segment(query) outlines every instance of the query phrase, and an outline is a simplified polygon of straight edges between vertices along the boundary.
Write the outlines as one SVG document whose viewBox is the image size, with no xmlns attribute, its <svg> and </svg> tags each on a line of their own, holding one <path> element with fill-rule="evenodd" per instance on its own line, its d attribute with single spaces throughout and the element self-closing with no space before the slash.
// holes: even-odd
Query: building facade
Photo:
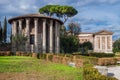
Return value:
<svg viewBox="0 0 120 80">
<path fill-rule="evenodd" d="M 37 52 L 44 53 L 59 53 L 60 51 L 60 28 L 63 23 L 63 22 L 58 19 L 52 18 L 48 16 L 44 16 L 43 14 L 27 14 L 29 15 L 25 15 L 16 17 L 9 19 L 9 23 L 12 24 L 12 36 L 16 36 L 18 34 L 25 35 L 27 37 L 27 41 L 26 41 L 25 45 L 22 45 L 26 48 L 22 51 L 29 52 L 34 52 L 39 53 Z M 16 43 L 12 40 L 12 51 L 15 52 L 17 51 L 16 47 Z M 17 46 L 19 46 L 18 44 Z"/>
<path fill-rule="evenodd" d="M 93 51 L 96 52 L 101 52 L 108 53 L 112 53 L 112 41 L 113 43 L 112 38 L 113 33 L 109 31 L 105 30 L 100 31 L 95 33 L 80 33 L 78 36 L 80 43 L 83 43 L 88 41 L 92 43 L 93 47 Z"/>
</svg>

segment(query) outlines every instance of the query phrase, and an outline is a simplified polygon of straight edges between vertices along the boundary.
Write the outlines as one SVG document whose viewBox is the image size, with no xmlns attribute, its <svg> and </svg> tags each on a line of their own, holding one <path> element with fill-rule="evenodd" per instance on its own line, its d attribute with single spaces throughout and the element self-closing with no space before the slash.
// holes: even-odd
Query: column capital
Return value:
<svg viewBox="0 0 120 80">
<path fill-rule="evenodd" d="M 30 18 L 25 18 L 26 20 L 30 20 Z"/>
<path fill-rule="evenodd" d="M 23 21 L 25 19 L 20 19 L 17 21 Z"/>
<path fill-rule="evenodd" d="M 28 24 L 30 22 L 30 18 L 27 18 L 25 19 Z"/>
<path fill-rule="evenodd" d="M 16 24 L 17 22 L 18 21 L 13 21 L 13 24 Z"/>
</svg>

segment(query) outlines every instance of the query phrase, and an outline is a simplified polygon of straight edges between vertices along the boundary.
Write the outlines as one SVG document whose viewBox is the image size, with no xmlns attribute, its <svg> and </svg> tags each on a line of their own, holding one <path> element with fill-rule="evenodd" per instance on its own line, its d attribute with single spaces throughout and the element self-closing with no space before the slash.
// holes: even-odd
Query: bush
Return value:
<svg viewBox="0 0 120 80">
<path fill-rule="evenodd" d="M 97 69 L 96 69 L 91 66 L 84 66 L 83 69 L 83 74 L 84 80 L 118 80 L 116 78 L 112 77 L 106 77 L 108 76 L 102 75 L 100 74 Z"/>
<path fill-rule="evenodd" d="M 72 55 L 80 55 L 82 53 L 80 52 L 76 52 L 72 53 Z"/>
<path fill-rule="evenodd" d="M 48 60 L 51 61 L 53 60 L 53 54 L 47 54 L 48 56 Z"/>
<path fill-rule="evenodd" d="M 83 57 L 84 61 L 84 65 L 89 64 L 91 64 L 96 65 L 98 62 L 98 58 L 96 57 L 87 57 L 85 56 Z"/>
<path fill-rule="evenodd" d="M 117 61 L 115 58 L 99 58 L 98 61 L 98 65 L 104 66 L 109 65 L 115 65 Z"/>
<path fill-rule="evenodd" d="M 120 57 L 120 52 L 116 52 L 115 55 L 115 57 Z"/>
<path fill-rule="evenodd" d="M 90 53 L 89 56 L 98 57 L 100 58 L 105 57 L 114 57 L 115 55 L 116 54 L 106 53 Z"/>
<path fill-rule="evenodd" d="M 46 59 L 46 54 L 41 53 L 39 56 L 40 59 Z"/>
</svg>

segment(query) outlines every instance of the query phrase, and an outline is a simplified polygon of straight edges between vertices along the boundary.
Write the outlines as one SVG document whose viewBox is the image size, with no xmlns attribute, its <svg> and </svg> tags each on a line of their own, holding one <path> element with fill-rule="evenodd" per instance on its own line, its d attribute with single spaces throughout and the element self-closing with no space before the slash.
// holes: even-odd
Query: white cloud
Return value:
<svg viewBox="0 0 120 80">
<path fill-rule="evenodd" d="M 1 4 L 6 4 L 11 3 L 9 2 L 13 0 L 1 0 L 0 3 Z"/>
<path fill-rule="evenodd" d="M 88 32 L 104 29 L 109 29 L 115 32 L 115 35 L 120 34 L 118 31 L 120 30 L 120 15 L 119 11 L 120 7 L 120 3 L 119 5 L 120 0 L 18 0 L 0 0 L 0 11 L 1 9 L 0 17 L 1 15 L 0 19 L 3 19 L 3 15 L 4 17 L 5 15 L 9 17 L 10 16 L 16 16 L 26 14 L 33 13 L 37 13 L 39 8 L 48 4 L 52 4 L 67 5 L 75 7 L 79 12 L 78 15 L 77 15 L 72 18 L 69 19 L 71 20 L 75 20 L 79 22 L 77 23 L 80 23 L 83 29 L 81 30 L 86 31 L 90 31 Z M 117 3 L 118 5 L 114 4 Z"/>
</svg>

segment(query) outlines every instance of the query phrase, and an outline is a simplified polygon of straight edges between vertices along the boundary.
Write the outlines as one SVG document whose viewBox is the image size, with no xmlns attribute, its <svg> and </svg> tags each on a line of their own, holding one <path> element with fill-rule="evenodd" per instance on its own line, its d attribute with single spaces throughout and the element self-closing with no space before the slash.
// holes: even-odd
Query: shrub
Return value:
<svg viewBox="0 0 120 80">
<path fill-rule="evenodd" d="M 120 52 L 116 52 L 115 55 L 115 57 L 120 57 Z"/>
<path fill-rule="evenodd" d="M 39 55 L 40 60 L 41 59 L 46 59 L 46 54 L 42 53 Z"/>
<path fill-rule="evenodd" d="M 102 58 L 103 57 L 114 57 L 115 55 L 116 54 L 106 53 L 97 53 L 93 52 L 95 53 L 89 53 L 90 56 Z"/>
<path fill-rule="evenodd" d="M 97 57 L 85 56 L 81 56 L 82 60 L 83 58 L 84 60 L 83 64 L 86 65 L 87 64 L 91 64 L 96 65 L 98 62 L 98 58 Z"/>
<path fill-rule="evenodd" d="M 72 53 L 72 55 L 80 55 L 82 53 L 80 52 L 76 52 Z"/>
<path fill-rule="evenodd" d="M 102 75 L 98 72 L 99 71 L 91 66 L 86 66 L 86 64 L 83 68 L 83 74 L 84 80 L 118 80 L 116 78 L 112 77 L 108 77 L 104 75 Z"/>
<path fill-rule="evenodd" d="M 48 60 L 51 61 L 52 61 L 53 57 L 53 54 L 51 54 L 48 56 Z"/>
</svg>

